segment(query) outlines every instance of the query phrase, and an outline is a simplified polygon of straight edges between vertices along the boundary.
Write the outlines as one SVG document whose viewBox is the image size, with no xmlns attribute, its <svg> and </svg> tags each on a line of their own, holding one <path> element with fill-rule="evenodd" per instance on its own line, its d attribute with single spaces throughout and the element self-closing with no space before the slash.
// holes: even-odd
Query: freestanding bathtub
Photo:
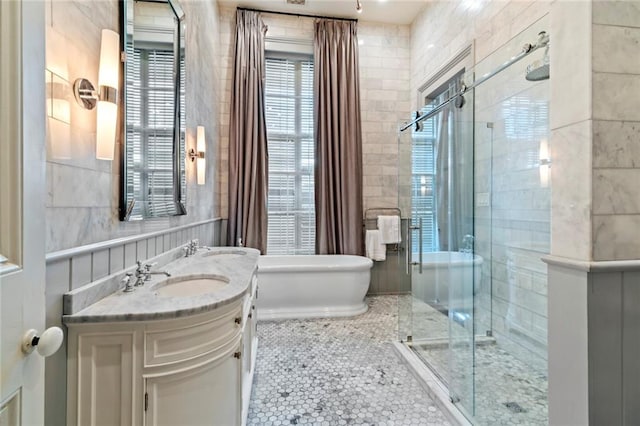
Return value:
<svg viewBox="0 0 640 426">
<path fill-rule="evenodd" d="M 370 281 L 370 272 L 373 262 L 366 257 L 346 255 L 301 255 L 283 256 L 268 255 L 260 257 L 258 264 L 258 286 L 257 311 L 259 320 L 267 320 L 301 318 L 351 316 L 366 312 L 368 307 L 364 300 Z"/>
</svg>

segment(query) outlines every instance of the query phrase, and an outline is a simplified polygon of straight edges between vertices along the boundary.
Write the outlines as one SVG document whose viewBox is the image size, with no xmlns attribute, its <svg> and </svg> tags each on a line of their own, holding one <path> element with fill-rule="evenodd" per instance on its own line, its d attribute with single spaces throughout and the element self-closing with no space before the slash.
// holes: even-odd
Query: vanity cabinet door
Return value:
<svg viewBox="0 0 640 426">
<path fill-rule="evenodd" d="M 134 401 L 135 375 L 134 348 L 135 332 L 124 333 L 82 335 L 73 340 L 74 344 L 70 345 L 71 353 L 76 353 L 74 349 L 77 348 L 77 372 L 71 369 L 68 384 L 69 399 L 68 424 L 73 425 L 131 425 L 137 423 L 134 419 L 138 418 Z"/>
<path fill-rule="evenodd" d="M 241 413 L 241 384 L 242 364 L 238 354 L 231 354 L 222 358 L 197 367 L 156 376 L 145 378 L 145 425 L 149 426 L 164 425 L 170 426 L 181 425 L 196 425 L 233 426 L 240 425 Z"/>
</svg>

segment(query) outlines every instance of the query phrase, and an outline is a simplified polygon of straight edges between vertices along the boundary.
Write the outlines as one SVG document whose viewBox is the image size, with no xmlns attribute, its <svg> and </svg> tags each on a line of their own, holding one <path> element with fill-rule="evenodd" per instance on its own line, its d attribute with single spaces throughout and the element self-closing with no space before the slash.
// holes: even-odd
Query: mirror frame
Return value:
<svg viewBox="0 0 640 426">
<path fill-rule="evenodd" d="M 186 111 L 181 111 L 180 95 L 183 88 L 181 87 L 180 64 L 182 55 L 186 56 L 186 40 L 181 51 L 180 41 L 185 39 L 186 34 L 184 34 L 185 13 L 177 0 L 118 0 L 119 11 L 120 48 L 123 59 L 120 64 L 122 102 L 119 124 L 121 128 L 119 132 L 122 142 L 120 146 L 120 182 L 119 205 L 119 221 L 136 221 L 183 215 L 187 214 L 186 205 Z M 127 108 L 126 97 L 127 93 L 126 58 L 127 34 L 127 3 L 137 1 L 143 1 L 151 3 L 164 3 L 170 6 L 177 19 L 174 41 L 174 52 L 178 52 L 178 57 L 174 62 L 174 99 L 173 153 L 173 200 L 175 208 L 175 213 L 165 215 L 130 219 L 133 203 L 130 207 L 127 202 L 127 165 L 126 159 L 127 137 Z M 184 178 L 185 180 L 184 191 L 182 183 Z M 184 126 L 185 132 L 180 132 Z M 183 66 L 186 67 L 186 61 Z"/>
</svg>

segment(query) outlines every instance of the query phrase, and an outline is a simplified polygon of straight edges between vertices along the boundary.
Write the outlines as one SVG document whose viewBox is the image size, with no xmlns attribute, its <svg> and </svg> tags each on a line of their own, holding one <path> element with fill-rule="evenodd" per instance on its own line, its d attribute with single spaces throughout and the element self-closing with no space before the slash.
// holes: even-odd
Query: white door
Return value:
<svg viewBox="0 0 640 426">
<path fill-rule="evenodd" d="M 45 44 L 44 1 L 8 1 L 0 0 L 0 262 L 0 425 L 44 425 L 44 359 L 35 352 L 27 356 L 21 350 L 22 337 L 25 331 L 32 328 L 42 332 L 45 324 L 44 300 L 45 280 L 45 218 L 44 209 L 46 197 L 45 164 L 45 101 L 44 78 Z"/>
</svg>

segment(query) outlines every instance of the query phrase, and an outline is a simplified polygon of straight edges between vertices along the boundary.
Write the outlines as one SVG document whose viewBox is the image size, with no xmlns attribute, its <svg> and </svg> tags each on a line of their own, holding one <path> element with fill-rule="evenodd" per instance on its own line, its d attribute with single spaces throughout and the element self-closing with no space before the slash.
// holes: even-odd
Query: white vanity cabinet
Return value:
<svg viewBox="0 0 640 426">
<path fill-rule="evenodd" d="M 68 322 L 68 392 L 67 425 L 200 425 L 233 426 L 245 424 L 254 369 L 256 346 L 254 301 L 256 284 L 254 275 L 250 288 L 242 298 L 209 311 L 179 318 L 120 322 Z"/>
</svg>

